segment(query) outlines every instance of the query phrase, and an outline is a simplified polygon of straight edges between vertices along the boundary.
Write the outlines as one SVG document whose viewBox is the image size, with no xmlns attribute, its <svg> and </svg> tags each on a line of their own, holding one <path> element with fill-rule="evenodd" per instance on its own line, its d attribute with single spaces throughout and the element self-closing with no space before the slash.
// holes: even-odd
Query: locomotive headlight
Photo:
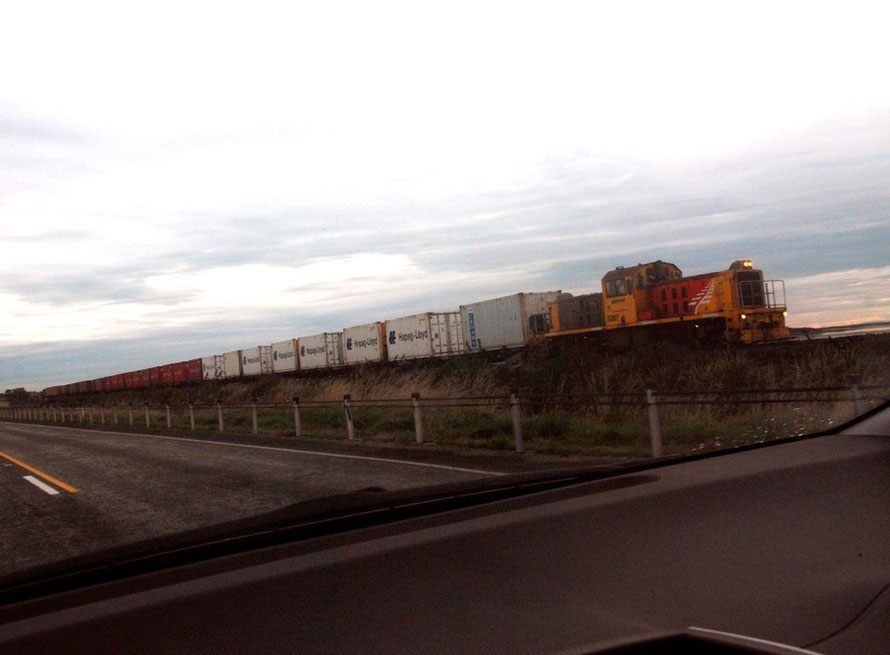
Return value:
<svg viewBox="0 0 890 655">
<path fill-rule="evenodd" d="M 740 316 L 741 319 L 743 320 L 747 319 L 747 315 L 743 313 Z"/>
<path fill-rule="evenodd" d="M 783 317 L 787 317 L 788 313 L 787 310 L 785 311 L 783 311 Z"/>
<path fill-rule="evenodd" d="M 743 266 L 747 268 L 752 268 L 753 266 L 753 262 L 750 260 L 746 260 L 745 262 L 744 260 Z"/>
</svg>

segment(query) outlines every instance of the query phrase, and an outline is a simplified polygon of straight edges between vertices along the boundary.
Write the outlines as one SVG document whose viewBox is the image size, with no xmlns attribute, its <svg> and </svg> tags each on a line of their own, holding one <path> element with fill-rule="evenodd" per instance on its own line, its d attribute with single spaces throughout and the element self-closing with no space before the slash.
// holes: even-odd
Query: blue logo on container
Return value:
<svg viewBox="0 0 890 655">
<path fill-rule="evenodd" d="M 243 364 L 246 365 L 247 363 L 247 358 L 245 355 L 243 358 Z"/>
<path fill-rule="evenodd" d="M 278 354 L 277 350 L 273 352 L 273 358 L 276 362 L 278 359 Z"/>
<path fill-rule="evenodd" d="M 474 350 L 477 346 L 477 342 L 475 326 L 474 314 L 471 310 L 468 313 L 468 319 L 471 341 L 471 346 Z"/>
<path fill-rule="evenodd" d="M 348 350 L 352 350 L 352 344 L 353 346 L 352 338 L 347 338 L 346 345 L 346 349 Z"/>
<path fill-rule="evenodd" d="M 393 330 L 389 332 L 389 338 L 388 340 L 390 345 L 394 345 L 396 342 L 396 332 L 397 331 Z"/>
<path fill-rule="evenodd" d="M 300 352 L 301 356 L 305 356 L 306 352 L 305 346 L 301 346 L 300 348 Z"/>
</svg>

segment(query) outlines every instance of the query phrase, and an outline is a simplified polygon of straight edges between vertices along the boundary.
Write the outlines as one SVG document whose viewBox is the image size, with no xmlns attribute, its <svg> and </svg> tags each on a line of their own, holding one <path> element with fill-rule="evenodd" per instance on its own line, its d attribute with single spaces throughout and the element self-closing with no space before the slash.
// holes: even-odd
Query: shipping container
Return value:
<svg viewBox="0 0 890 655">
<path fill-rule="evenodd" d="M 223 355 L 212 355 L 202 358 L 202 379 L 209 380 L 221 379 L 224 377 L 223 360 Z"/>
<path fill-rule="evenodd" d="M 299 338 L 299 350 L 300 370 L 306 370 L 324 368 L 335 368 L 343 365 L 342 333 L 323 333 Z"/>
<path fill-rule="evenodd" d="M 424 313 L 386 321 L 387 349 L 387 360 L 392 361 L 450 356 L 465 352 L 459 311 L 445 313 Z"/>
<path fill-rule="evenodd" d="M 146 388 L 150 386 L 150 373 L 151 369 L 147 368 L 138 371 L 138 383 L 140 388 Z"/>
<path fill-rule="evenodd" d="M 235 350 L 223 354 L 223 378 L 236 378 L 242 376 L 241 351 L 239 350 Z"/>
<path fill-rule="evenodd" d="M 157 387 L 163 385 L 162 371 L 162 367 L 156 366 L 149 368 L 149 373 L 150 377 L 149 384 L 150 387 Z"/>
<path fill-rule="evenodd" d="M 124 378 L 124 388 L 128 390 L 136 389 L 136 373 L 131 371 L 123 374 Z"/>
<path fill-rule="evenodd" d="M 169 364 L 166 364 L 160 367 L 161 369 L 161 378 L 163 386 L 169 386 L 173 384 L 174 377 L 173 374 L 173 363 Z"/>
<path fill-rule="evenodd" d="M 272 346 L 258 346 L 251 348 L 241 350 L 242 375 L 246 376 L 256 376 L 272 373 Z"/>
<path fill-rule="evenodd" d="M 202 381 L 202 358 L 196 358 L 187 361 L 186 382 Z"/>
<path fill-rule="evenodd" d="M 173 373 L 173 380 L 174 384 L 181 384 L 187 382 L 187 375 L 188 365 L 187 361 L 172 363 Z"/>
<path fill-rule="evenodd" d="M 298 339 L 290 339 L 283 341 L 271 344 L 272 354 L 272 368 L 273 372 L 286 372 L 298 370 L 299 364 L 297 352 L 298 344 Z"/>
<path fill-rule="evenodd" d="M 520 293 L 461 306 L 460 310 L 464 342 L 468 352 L 475 352 L 505 348 L 514 348 L 523 346 L 529 343 L 537 333 L 547 332 L 545 317 L 549 314 L 549 303 L 556 301 L 560 293 L 558 290 L 538 293 Z"/>
<path fill-rule="evenodd" d="M 385 325 L 382 321 L 345 328 L 343 332 L 343 359 L 345 365 L 354 365 L 371 362 L 386 362 L 386 353 Z"/>
</svg>

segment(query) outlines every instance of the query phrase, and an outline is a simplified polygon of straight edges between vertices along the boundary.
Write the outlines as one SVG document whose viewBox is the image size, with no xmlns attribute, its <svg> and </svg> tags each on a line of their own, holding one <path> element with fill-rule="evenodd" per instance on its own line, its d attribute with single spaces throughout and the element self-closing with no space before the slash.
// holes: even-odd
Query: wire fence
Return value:
<svg viewBox="0 0 890 655">
<path fill-rule="evenodd" d="M 304 437 L 304 415 L 312 413 L 315 425 L 344 430 L 347 441 L 357 440 L 356 413 L 371 410 L 390 414 L 388 426 L 413 432 L 413 441 L 419 445 L 425 443 L 424 414 L 437 410 L 474 409 L 508 412 L 512 430 L 511 448 L 520 453 L 525 451 L 523 424 L 531 416 L 559 410 L 600 410 L 604 408 L 645 409 L 648 424 L 649 450 L 654 457 L 663 454 L 660 408 L 683 407 L 778 405 L 817 403 L 847 403 L 855 416 L 890 397 L 890 385 L 862 385 L 855 382 L 846 386 L 733 390 L 686 391 L 658 391 L 653 389 L 615 394 L 583 393 L 544 394 L 514 389 L 507 395 L 426 397 L 414 392 L 409 398 L 353 398 L 349 393 L 339 400 L 302 400 L 296 396 L 289 402 L 252 401 L 245 403 L 188 403 L 184 405 L 137 403 L 122 405 L 45 404 L 38 407 L 0 407 L 0 419 L 16 421 L 100 427 L 128 427 L 144 429 L 237 432 L 288 434 Z"/>
</svg>

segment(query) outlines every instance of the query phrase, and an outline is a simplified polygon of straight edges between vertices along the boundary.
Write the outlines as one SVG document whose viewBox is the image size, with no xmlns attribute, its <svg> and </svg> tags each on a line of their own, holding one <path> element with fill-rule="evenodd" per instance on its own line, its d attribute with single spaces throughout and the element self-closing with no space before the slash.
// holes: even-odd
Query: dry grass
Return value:
<svg viewBox="0 0 890 655">
<path fill-rule="evenodd" d="M 734 348 L 694 351 L 672 346 L 638 349 L 630 353 L 606 356 L 569 349 L 547 359 L 531 355 L 520 364 L 494 363 L 475 358 L 399 366 L 370 366 L 343 372 L 296 377 L 270 376 L 247 381 L 209 382 L 197 386 L 124 393 L 98 394 L 82 402 L 125 405 L 133 401 L 140 422 L 142 404 L 183 406 L 189 401 L 209 405 L 219 399 L 228 404 L 247 404 L 254 395 L 261 401 L 288 403 L 294 395 L 305 401 L 341 401 L 346 393 L 357 399 L 407 400 L 414 391 L 423 398 L 506 395 L 513 386 L 522 388 L 524 394 L 597 393 L 639 393 L 649 386 L 662 391 L 689 391 L 847 386 L 849 374 L 861 375 L 862 384 L 890 384 L 890 337 L 873 339 L 827 341 L 778 350 Z M 665 450 L 674 453 L 704 450 L 818 431 L 839 424 L 852 416 L 851 404 L 823 402 L 818 404 L 681 406 L 661 408 Z M 556 409 L 543 405 L 526 408 L 523 427 L 528 450 L 556 454 L 642 456 L 649 451 L 646 411 L 640 407 L 581 407 Z M 427 408 L 423 411 L 426 439 L 446 446 L 497 449 L 512 449 L 512 425 L 507 408 Z M 409 443 L 413 442 L 413 418 L 410 408 L 383 409 L 358 407 L 354 411 L 360 438 Z M 302 410 L 305 433 L 328 438 L 344 438 L 345 424 L 342 407 L 307 407 Z M 263 432 L 291 434 L 292 414 L 285 405 L 280 410 L 262 409 L 259 423 Z M 251 421 L 247 410 L 226 410 L 226 428 L 248 431 Z M 216 411 L 199 412 L 198 429 L 216 430 Z M 188 425 L 183 411 L 179 410 L 176 426 Z M 163 416 L 155 414 L 154 424 L 166 425 Z"/>
</svg>

